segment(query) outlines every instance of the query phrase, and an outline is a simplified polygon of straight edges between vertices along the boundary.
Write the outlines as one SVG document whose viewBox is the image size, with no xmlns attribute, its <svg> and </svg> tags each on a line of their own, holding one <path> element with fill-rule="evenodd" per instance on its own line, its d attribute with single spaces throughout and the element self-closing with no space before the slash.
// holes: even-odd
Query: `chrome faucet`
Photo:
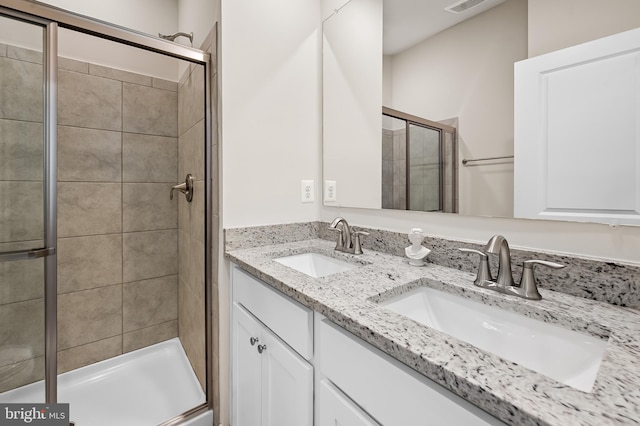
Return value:
<svg viewBox="0 0 640 426">
<path fill-rule="evenodd" d="M 338 232 L 338 236 L 335 250 L 353 254 L 363 254 L 360 239 L 360 235 L 369 235 L 369 233 L 364 231 L 352 231 L 347 221 L 344 218 L 338 217 L 333 220 L 328 229 L 334 231 Z M 337 226 L 341 224 L 341 228 Z"/>
<path fill-rule="evenodd" d="M 529 260 L 524 262 L 523 267 L 523 272 L 520 284 L 515 286 L 512 274 L 510 250 L 506 238 L 500 235 L 494 235 L 485 246 L 483 251 L 465 248 L 458 249 L 468 253 L 478 254 L 480 258 L 480 263 L 477 276 L 474 282 L 475 285 L 480 287 L 485 288 L 531 300 L 539 300 L 542 298 L 537 288 L 537 284 L 534 276 L 533 269 L 534 265 L 540 265 L 558 269 L 566 266 L 553 262 L 538 260 Z M 495 281 L 492 277 L 488 262 L 488 253 L 499 255 L 498 275 Z"/>
<path fill-rule="evenodd" d="M 492 254 L 497 254 L 499 257 L 498 275 L 495 281 L 498 287 L 505 289 L 511 286 L 514 286 L 514 282 L 512 274 L 510 249 L 506 238 L 500 235 L 494 235 L 487 243 L 484 248 L 485 252 Z"/>
</svg>

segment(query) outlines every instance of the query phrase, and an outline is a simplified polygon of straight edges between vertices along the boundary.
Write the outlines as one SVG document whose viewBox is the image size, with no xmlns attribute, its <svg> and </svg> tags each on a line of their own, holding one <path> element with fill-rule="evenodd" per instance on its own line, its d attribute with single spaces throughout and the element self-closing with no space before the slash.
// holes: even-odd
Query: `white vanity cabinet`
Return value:
<svg viewBox="0 0 640 426">
<path fill-rule="evenodd" d="M 387 426 L 422 425 L 471 426 L 504 425 L 501 421 L 439 385 L 423 376 L 329 321 L 318 314 L 316 318 L 316 349 L 315 366 L 319 375 L 330 381 L 379 424 Z M 343 423 L 347 425 L 361 425 L 378 424 L 355 421 Z"/>
<path fill-rule="evenodd" d="M 312 311 L 287 298 L 234 266 L 232 274 L 233 301 L 232 312 L 232 425 L 237 426 L 309 426 L 313 425 L 313 367 L 300 353 L 307 355 L 312 354 Z"/>
<path fill-rule="evenodd" d="M 338 425 L 351 426 L 380 426 L 352 401 L 338 389 L 328 379 L 324 378 L 318 381 L 316 387 L 316 399 L 315 403 L 316 415 L 316 426 L 334 426 Z"/>
<path fill-rule="evenodd" d="M 497 419 L 348 332 L 233 265 L 231 278 L 232 294 L 232 357 L 231 398 L 233 426 L 391 426 L 424 425 L 469 426 L 505 425 Z"/>
</svg>

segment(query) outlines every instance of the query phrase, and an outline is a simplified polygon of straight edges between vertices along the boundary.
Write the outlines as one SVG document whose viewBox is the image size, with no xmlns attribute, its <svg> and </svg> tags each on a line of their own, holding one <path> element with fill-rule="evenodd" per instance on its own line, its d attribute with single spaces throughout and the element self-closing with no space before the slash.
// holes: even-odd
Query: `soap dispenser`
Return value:
<svg viewBox="0 0 640 426">
<path fill-rule="evenodd" d="M 405 248 L 405 253 L 408 259 L 409 259 L 408 263 L 413 266 L 421 266 L 425 265 L 425 260 L 431 251 L 422 245 L 422 242 L 424 238 L 423 232 L 421 228 L 413 228 L 408 235 L 409 241 L 413 244 L 410 246 Z"/>
</svg>

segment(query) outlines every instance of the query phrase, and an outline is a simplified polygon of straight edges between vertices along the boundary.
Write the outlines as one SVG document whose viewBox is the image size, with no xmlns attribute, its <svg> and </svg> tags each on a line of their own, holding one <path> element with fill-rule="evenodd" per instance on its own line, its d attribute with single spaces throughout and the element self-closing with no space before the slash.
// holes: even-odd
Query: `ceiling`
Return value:
<svg viewBox="0 0 640 426">
<path fill-rule="evenodd" d="M 402 51 L 433 35 L 500 4 L 507 0 L 485 0 L 479 4 L 461 13 L 448 12 L 445 8 L 460 2 L 460 0 L 383 0 L 383 32 L 384 36 L 383 47 L 385 55 L 392 55 Z"/>
</svg>

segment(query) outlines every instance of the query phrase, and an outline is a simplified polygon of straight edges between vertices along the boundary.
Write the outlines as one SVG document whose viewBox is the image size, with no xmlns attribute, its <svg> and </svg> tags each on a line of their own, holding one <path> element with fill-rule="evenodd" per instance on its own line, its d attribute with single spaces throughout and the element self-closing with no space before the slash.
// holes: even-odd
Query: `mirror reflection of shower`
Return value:
<svg viewBox="0 0 640 426">
<path fill-rule="evenodd" d="M 382 149 L 382 208 L 421 211 L 457 212 L 457 184 L 455 167 L 456 139 L 455 127 L 413 116 L 388 108 L 383 108 Z"/>
<path fill-rule="evenodd" d="M 189 39 L 191 47 L 192 45 L 193 47 L 193 36 L 194 36 L 193 32 L 189 33 L 181 32 L 177 32 L 177 33 L 169 35 L 161 34 L 163 33 L 158 33 L 158 36 L 163 39 L 168 40 L 173 42 L 176 38 L 181 37 L 185 37 Z"/>
</svg>

